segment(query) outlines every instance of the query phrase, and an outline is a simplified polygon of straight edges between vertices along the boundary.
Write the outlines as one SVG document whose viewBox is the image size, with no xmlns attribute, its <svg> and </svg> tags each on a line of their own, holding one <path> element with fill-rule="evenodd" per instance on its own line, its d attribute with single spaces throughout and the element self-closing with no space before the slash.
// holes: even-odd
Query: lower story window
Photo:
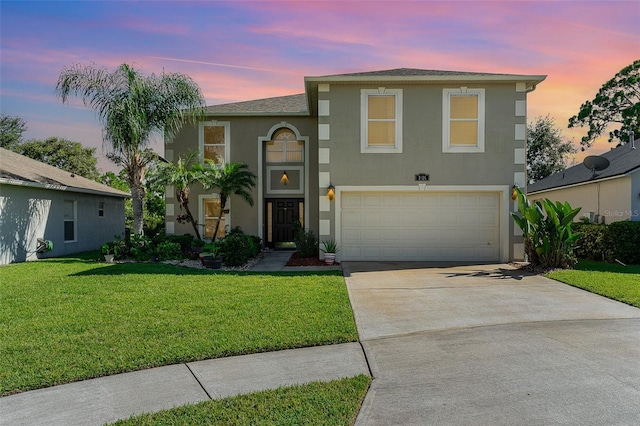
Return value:
<svg viewBox="0 0 640 426">
<path fill-rule="evenodd" d="M 72 242 L 76 241 L 76 201 L 68 200 L 64 200 L 64 242 Z"/>
<path fill-rule="evenodd" d="M 214 234 L 217 222 L 220 215 L 220 210 L 221 208 L 219 199 L 204 199 L 204 212 L 205 238 L 212 238 Z M 217 234 L 216 238 L 222 238 L 226 235 L 225 228 L 225 215 L 223 212 Z"/>
</svg>

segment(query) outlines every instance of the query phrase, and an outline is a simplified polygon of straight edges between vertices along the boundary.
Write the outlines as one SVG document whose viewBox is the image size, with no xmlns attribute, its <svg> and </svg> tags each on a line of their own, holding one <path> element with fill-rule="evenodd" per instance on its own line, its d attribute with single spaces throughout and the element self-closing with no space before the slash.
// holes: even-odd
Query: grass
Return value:
<svg viewBox="0 0 640 426">
<path fill-rule="evenodd" d="M 562 270 L 549 273 L 547 276 L 567 284 L 578 287 L 603 296 L 640 308 L 640 265 L 631 265 L 625 266 L 585 260 L 580 260 L 574 270 Z"/>
<path fill-rule="evenodd" d="M 113 423 L 119 426 L 174 425 L 318 425 L 352 425 L 354 422 L 371 380 L 368 376 L 360 376 L 328 382 L 316 382 L 308 384 L 271 390 L 179 407 L 155 413 L 136 416 Z"/>
<path fill-rule="evenodd" d="M 80 258 L 64 258 L 51 260 L 8 265 L 1 268 L 0 301 L 0 394 L 4 395 L 84 379 L 168 364 L 281 349 L 357 341 L 357 333 L 344 280 L 338 272 L 258 274 L 244 273 L 218 273 L 159 264 L 106 264 Z"/>
</svg>

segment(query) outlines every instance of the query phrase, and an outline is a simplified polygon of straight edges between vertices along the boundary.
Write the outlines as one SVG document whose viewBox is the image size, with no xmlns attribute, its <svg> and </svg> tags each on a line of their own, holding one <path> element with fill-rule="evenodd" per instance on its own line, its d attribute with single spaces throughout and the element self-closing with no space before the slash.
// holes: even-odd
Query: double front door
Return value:
<svg viewBox="0 0 640 426">
<path fill-rule="evenodd" d="M 265 236 L 267 246 L 277 248 L 294 248 L 295 234 L 298 224 L 303 224 L 304 212 L 304 199 L 293 199 L 287 198 L 285 199 L 266 199 L 266 224 Z"/>
</svg>

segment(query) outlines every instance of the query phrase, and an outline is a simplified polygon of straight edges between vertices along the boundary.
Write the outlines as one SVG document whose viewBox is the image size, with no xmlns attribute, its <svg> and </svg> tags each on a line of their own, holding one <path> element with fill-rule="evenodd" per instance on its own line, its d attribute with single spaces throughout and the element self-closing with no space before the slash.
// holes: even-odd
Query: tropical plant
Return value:
<svg viewBox="0 0 640 426">
<path fill-rule="evenodd" d="M 208 166 L 203 168 L 203 177 L 202 184 L 205 189 L 217 189 L 220 201 L 220 212 L 218 217 L 213 235 L 214 241 L 217 236 L 222 218 L 228 199 L 232 195 L 237 195 L 245 201 L 251 206 L 253 206 L 253 199 L 250 191 L 256 184 L 256 175 L 250 171 L 247 165 L 243 163 L 234 162 L 223 164 L 215 164 L 208 162 Z"/>
<path fill-rule="evenodd" d="M 94 110 L 102 123 L 104 144 L 109 150 L 107 157 L 113 162 L 126 170 L 127 182 L 131 188 L 134 220 L 133 229 L 134 234 L 143 234 L 143 206 L 145 191 L 143 183 L 147 166 L 158 156 L 148 148 L 151 136 L 156 135 L 172 138 L 186 121 L 194 121 L 203 116 L 204 98 L 198 86 L 189 76 L 178 73 L 163 73 L 158 76 L 154 74 L 146 77 L 125 62 L 112 72 L 92 65 L 86 66 L 78 65 L 62 68 L 55 90 L 65 104 L 71 95 L 80 96 L 87 107 Z"/>
<path fill-rule="evenodd" d="M 516 187 L 519 214 L 512 213 L 513 221 L 523 230 L 525 252 L 531 265 L 546 268 L 563 268 L 572 267 L 575 263 L 575 257 L 573 253 L 577 241 L 582 234 L 572 232 L 573 220 L 579 212 L 580 208 L 573 209 L 568 202 L 563 203 L 559 202 L 554 203 L 548 199 L 534 201 L 532 204 L 520 189 Z"/>
<path fill-rule="evenodd" d="M 202 166 L 199 162 L 198 152 L 193 152 L 184 158 L 180 155 L 176 164 L 170 162 L 159 165 L 159 181 L 164 185 L 171 185 L 175 186 L 176 196 L 180 208 L 185 213 L 176 217 L 177 221 L 181 223 L 191 223 L 195 234 L 198 239 L 202 239 L 199 231 L 197 222 L 190 211 L 189 202 L 190 186 L 195 183 L 203 181 L 204 177 L 204 170 Z"/>
<path fill-rule="evenodd" d="M 334 240 L 326 240 L 322 241 L 323 248 L 321 248 L 322 252 L 327 253 L 337 253 L 340 249 L 337 244 Z"/>
</svg>

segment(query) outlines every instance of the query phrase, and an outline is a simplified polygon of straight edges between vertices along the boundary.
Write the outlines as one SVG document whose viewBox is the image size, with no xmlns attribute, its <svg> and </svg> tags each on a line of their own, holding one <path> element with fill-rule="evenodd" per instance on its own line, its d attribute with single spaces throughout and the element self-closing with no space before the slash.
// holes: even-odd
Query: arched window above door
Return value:
<svg viewBox="0 0 640 426">
<path fill-rule="evenodd" d="M 283 128 L 275 131 L 271 140 L 266 142 L 266 162 L 269 163 L 304 162 L 304 142 L 297 139 L 295 133 L 291 130 L 287 128 Z"/>
</svg>

